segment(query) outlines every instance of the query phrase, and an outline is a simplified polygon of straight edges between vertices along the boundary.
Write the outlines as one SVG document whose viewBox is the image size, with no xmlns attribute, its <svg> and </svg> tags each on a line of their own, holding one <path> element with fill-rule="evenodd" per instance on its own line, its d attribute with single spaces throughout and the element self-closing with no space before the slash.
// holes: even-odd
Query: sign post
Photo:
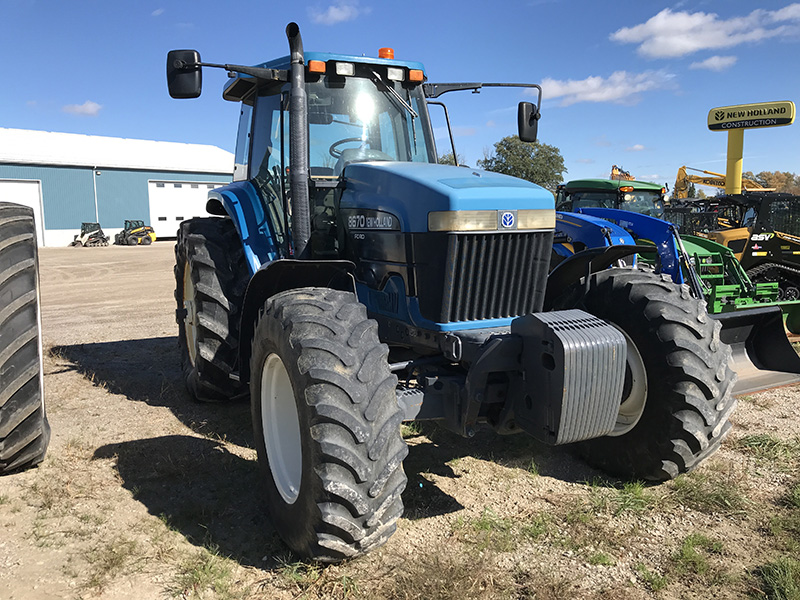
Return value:
<svg viewBox="0 0 800 600">
<path fill-rule="evenodd" d="M 713 108 L 709 111 L 707 124 L 710 131 L 728 131 L 726 179 L 725 194 L 741 194 L 742 163 L 743 153 L 744 129 L 791 125 L 795 117 L 795 104 L 790 101 L 778 101 Z"/>
</svg>

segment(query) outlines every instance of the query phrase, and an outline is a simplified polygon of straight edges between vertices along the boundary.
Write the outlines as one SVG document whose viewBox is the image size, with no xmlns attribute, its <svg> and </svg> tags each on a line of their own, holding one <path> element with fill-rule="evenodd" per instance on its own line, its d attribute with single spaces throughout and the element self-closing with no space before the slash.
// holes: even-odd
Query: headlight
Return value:
<svg viewBox="0 0 800 600">
<path fill-rule="evenodd" d="M 537 229 L 555 229 L 555 210 L 551 209 L 526 209 L 517 211 L 518 229 L 526 230 Z"/>
<path fill-rule="evenodd" d="M 501 225 L 501 218 L 505 213 L 513 215 L 514 211 L 481 210 L 475 211 L 439 211 L 428 213 L 428 231 L 462 232 L 473 231 L 490 231 L 541 230 L 552 230 L 555 226 L 555 209 L 525 209 L 517 210 L 515 215 L 511 220 L 511 225 L 507 227 Z"/>
<path fill-rule="evenodd" d="M 428 213 L 428 227 L 429 231 L 488 231 L 497 229 L 497 211 L 491 210 L 482 210 L 478 211 L 440 211 Z"/>
</svg>

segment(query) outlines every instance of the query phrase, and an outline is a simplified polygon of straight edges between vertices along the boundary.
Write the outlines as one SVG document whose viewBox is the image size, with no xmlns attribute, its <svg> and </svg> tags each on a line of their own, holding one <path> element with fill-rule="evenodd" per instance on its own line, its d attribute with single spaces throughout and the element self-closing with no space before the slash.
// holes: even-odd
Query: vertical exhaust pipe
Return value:
<svg viewBox="0 0 800 600">
<path fill-rule="evenodd" d="M 292 237 L 294 248 L 294 257 L 299 259 L 308 258 L 307 247 L 311 232 L 310 211 L 310 202 L 308 182 L 309 176 L 308 154 L 309 150 L 307 115 L 307 99 L 305 87 L 303 44 L 298 25 L 292 21 L 285 27 L 290 49 L 290 80 L 291 84 L 290 95 L 290 173 L 289 178 L 291 194 L 292 228 Z"/>
</svg>

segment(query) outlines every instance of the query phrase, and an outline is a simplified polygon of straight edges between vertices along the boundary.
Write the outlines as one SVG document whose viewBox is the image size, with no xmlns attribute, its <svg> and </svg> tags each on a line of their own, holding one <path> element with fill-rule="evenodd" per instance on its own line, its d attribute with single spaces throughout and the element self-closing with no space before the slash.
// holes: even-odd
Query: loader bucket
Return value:
<svg viewBox="0 0 800 600">
<path fill-rule="evenodd" d="M 722 323 L 721 340 L 731 346 L 734 360 L 734 369 L 738 374 L 738 380 L 733 391 L 734 395 L 742 395 L 781 386 L 800 382 L 800 359 L 786 336 L 783 323 L 783 316 L 779 306 L 768 306 L 708 316 Z"/>
</svg>

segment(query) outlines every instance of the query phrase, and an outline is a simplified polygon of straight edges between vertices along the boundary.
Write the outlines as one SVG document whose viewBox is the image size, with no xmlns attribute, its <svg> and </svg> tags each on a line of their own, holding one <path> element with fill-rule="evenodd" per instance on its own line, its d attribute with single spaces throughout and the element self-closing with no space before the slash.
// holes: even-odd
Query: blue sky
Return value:
<svg viewBox="0 0 800 600">
<path fill-rule="evenodd" d="M 196 48 L 207 62 L 254 64 L 287 54 L 285 27 L 290 20 L 299 23 L 306 50 L 375 56 L 379 47 L 393 46 L 397 58 L 423 61 L 430 82 L 472 81 L 541 83 L 544 97 L 538 138 L 561 149 L 568 171 L 565 178 L 606 177 L 613 163 L 642 179 L 671 183 L 681 164 L 724 173 L 727 134 L 707 130 L 706 119 L 711 107 L 789 99 L 800 105 L 800 4 L 787 1 L 702 0 L 671 2 L 561 0 L 402 2 L 339 0 L 278 2 L 142 1 L 137 2 L 0 0 L 2 79 L 0 90 L 0 127 L 4 127 L 207 144 L 233 151 L 239 108 L 220 99 L 225 72 L 206 69 L 202 98 L 179 101 L 168 98 L 165 81 L 165 55 L 172 48 Z M 472 166 L 502 137 L 516 132 L 516 103 L 525 98 L 519 90 L 486 89 L 481 94 L 451 93 L 440 98 L 448 104 L 458 152 Z M 743 170 L 800 172 L 800 122 L 790 126 L 746 131 Z M 440 155 L 449 149 L 442 128 L 437 128 Z"/>
</svg>

